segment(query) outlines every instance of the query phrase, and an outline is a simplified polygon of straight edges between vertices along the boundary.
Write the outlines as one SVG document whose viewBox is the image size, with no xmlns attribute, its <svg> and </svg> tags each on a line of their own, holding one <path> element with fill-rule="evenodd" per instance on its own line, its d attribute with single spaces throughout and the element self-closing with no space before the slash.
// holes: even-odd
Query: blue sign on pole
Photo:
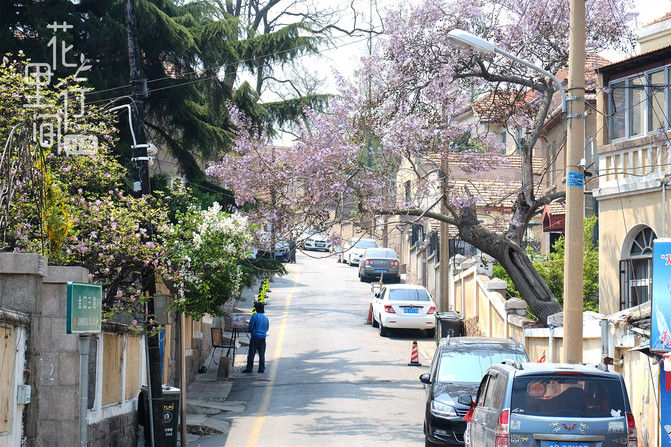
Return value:
<svg viewBox="0 0 671 447">
<path fill-rule="evenodd" d="M 572 187 L 576 187 L 583 188 L 584 186 L 584 175 L 582 172 L 576 171 L 569 171 L 567 174 L 567 186 Z"/>
<path fill-rule="evenodd" d="M 653 243 L 653 259 L 651 313 L 651 333 L 650 350 L 656 352 L 666 352 L 671 350 L 671 331 L 670 327 L 671 319 L 671 239 L 656 239 Z"/>
</svg>

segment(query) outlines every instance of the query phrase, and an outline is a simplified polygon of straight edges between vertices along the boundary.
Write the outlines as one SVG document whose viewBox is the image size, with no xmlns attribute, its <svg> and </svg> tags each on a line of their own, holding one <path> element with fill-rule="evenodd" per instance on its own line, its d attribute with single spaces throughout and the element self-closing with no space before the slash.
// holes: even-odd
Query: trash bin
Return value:
<svg viewBox="0 0 671 447">
<path fill-rule="evenodd" d="M 435 334 L 436 338 L 436 343 L 439 343 L 441 339 L 447 336 L 459 336 L 463 335 L 463 320 L 458 312 L 451 311 L 447 312 L 435 312 L 436 326 Z"/>
<path fill-rule="evenodd" d="M 177 447 L 178 443 L 178 439 L 179 427 L 178 422 L 179 416 L 180 388 L 164 385 L 162 386 L 163 400 L 163 407 L 165 438 L 165 447 Z M 144 426 L 144 431 L 145 445 L 150 445 L 151 441 L 151 430 L 150 426 L 152 419 L 149 413 L 149 406 L 148 401 L 149 393 L 146 385 L 142 385 L 141 392 L 139 398 L 138 409 L 139 415 L 138 419 L 140 424 Z"/>
</svg>

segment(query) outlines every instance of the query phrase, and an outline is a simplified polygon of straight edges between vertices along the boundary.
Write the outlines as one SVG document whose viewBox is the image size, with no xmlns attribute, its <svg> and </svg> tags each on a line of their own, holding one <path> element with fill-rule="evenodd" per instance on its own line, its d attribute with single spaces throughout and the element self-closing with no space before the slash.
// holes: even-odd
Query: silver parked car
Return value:
<svg viewBox="0 0 671 447">
<path fill-rule="evenodd" d="M 465 419 L 469 420 L 465 436 L 466 446 L 473 447 L 507 446 L 530 447 L 635 447 L 637 443 L 637 431 L 622 375 L 592 366 L 572 364 L 521 363 L 511 362 L 490 366 L 481 382 L 474 403 L 469 395 L 460 396 L 459 403 L 473 406 L 471 412 Z"/>
<path fill-rule="evenodd" d="M 400 282 L 400 269 L 399 260 L 395 250 L 388 248 L 368 248 L 365 251 L 359 263 L 359 277 L 362 282 L 377 278 L 381 278 L 383 282 L 387 283 Z"/>
</svg>

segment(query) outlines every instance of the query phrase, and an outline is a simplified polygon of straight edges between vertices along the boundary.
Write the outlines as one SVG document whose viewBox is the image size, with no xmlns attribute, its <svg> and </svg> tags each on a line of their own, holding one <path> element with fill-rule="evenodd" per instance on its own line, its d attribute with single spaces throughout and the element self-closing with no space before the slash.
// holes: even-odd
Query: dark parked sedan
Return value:
<svg viewBox="0 0 671 447">
<path fill-rule="evenodd" d="M 394 282 L 400 282 L 400 273 L 398 257 L 393 249 L 389 248 L 368 248 L 365 251 L 359 263 L 359 277 L 362 282 L 378 278 L 382 278 L 383 282 L 391 283 Z"/>
</svg>

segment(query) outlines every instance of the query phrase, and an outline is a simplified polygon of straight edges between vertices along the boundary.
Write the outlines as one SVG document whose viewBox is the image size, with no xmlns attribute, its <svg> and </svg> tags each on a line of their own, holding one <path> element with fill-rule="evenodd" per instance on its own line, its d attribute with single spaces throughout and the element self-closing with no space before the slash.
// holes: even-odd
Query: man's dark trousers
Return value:
<svg viewBox="0 0 671 447">
<path fill-rule="evenodd" d="M 259 355 L 259 372 L 263 372 L 265 369 L 265 362 L 266 340 L 265 338 L 258 338 L 252 337 L 250 340 L 247 362 L 246 370 L 250 372 L 253 368 L 254 358 L 257 351 Z"/>
</svg>

